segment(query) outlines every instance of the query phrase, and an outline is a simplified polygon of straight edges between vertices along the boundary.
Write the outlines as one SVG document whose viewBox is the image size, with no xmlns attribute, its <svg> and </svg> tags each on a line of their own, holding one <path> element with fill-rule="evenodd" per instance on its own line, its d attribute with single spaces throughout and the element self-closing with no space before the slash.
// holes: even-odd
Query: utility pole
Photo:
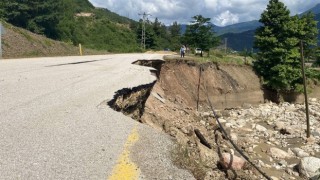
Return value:
<svg viewBox="0 0 320 180">
<path fill-rule="evenodd" d="M 145 31 L 146 33 L 145 26 L 145 22 L 147 17 L 152 15 L 150 14 L 148 14 L 144 12 L 145 13 L 139 14 L 138 15 L 142 16 L 142 27 L 141 42 L 141 47 L 144 49 L 146 49 L 146 45 L 145 44 L 146 38 L 145 33 L 146 35 Z"/>
</svg>

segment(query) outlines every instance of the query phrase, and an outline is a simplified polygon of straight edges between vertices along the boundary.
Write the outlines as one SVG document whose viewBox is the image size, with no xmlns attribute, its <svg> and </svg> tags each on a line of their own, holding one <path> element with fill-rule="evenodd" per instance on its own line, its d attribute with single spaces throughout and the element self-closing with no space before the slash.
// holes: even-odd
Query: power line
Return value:
<svg viewBox="0 0 320 180">
<path fill-rule="evenodd" d="M 147 17 L 152 15 L 150 14 L 148 14 L 144 12 L 144 13 L 141 14 L 140 12 L 138 15 L 142 16 L 142 27 L 141 42 L 141 46 L 144 50 L 146 47 L 145 43 L 146 39 L 146 35 L 145 37 L 146 32 L 145 23 Z"/>
</svg>

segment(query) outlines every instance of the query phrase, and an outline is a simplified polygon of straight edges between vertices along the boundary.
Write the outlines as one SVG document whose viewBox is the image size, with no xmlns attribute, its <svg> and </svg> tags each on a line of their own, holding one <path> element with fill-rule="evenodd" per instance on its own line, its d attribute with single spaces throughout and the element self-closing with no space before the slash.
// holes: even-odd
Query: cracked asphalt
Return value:
<svg viewBox="0 0 320 180">
<path fill-rule="evenodd" d="M 110 176 L 119 156 L 132 129 L 136 126 L 140 137 L 130 155 L 141 172 L 138 179 L 194 179 L 190 173 L 174 166 L 171 161 L 169 152 L 173 144 L 170 137 L 145 125 L 140 124 L 118 112 L 114 111 L 107 106 L 107 101 L 111 100 L 117 90 L 149 83 L 155 80 L 148 68 L 130 64 L 139 59 L 163 59 L 161 54 L 118 54 L 116 55 L 80 56 L 5 60 L 0 60 L 0 179 L 106 179 Z"/>
</svg>

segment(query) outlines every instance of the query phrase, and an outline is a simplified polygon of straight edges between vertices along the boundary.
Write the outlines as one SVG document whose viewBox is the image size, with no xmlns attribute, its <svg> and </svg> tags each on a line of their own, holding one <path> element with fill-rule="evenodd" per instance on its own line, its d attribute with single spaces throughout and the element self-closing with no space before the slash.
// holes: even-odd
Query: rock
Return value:
<svg viewBox="0 0 320 180">
<path fill-rule="evenodd" d="M 254 148 L 253 147 L 249 147 L 247 151 L 249 153 L 253 153 L 254 152 Z"/>
<path fill-rule="evenodd" d="M 205 126 L 206 124 L 207 123 L 203 120 L 201 120 L 200 123 Z"/>
<path fill-rule="evenodd" d="M 312 132 L 312 135 L 315 137 L 320 137 L 320 128 L 317 129 Z"/>
<path fill-rule="evenodd" d="M 306 139 L 308 140 L 306 140 L 308 144 L 314 144 L 316 140 L 315 137 L 311 136 L 308 138 Z"/>
<path fill-rule="evenodd" d="M 263 132 L 267 131 L 267 128 L 264 127 L 258 124 L 255 126 L 255 129 L 261 132 Z"/>
<path fill-rule="evenodd" d="M 236 156 L 237 155 L 233 155 L 229 153 L 223 153 L 221 159 L 220 158 L 220 163 L 224 168 L 229 169 L 235 170 L 239 170 L 243 169 L 246 163 L 246 161 L 245 160 L 241 158 Z"/>
<path fill-rule="evenodd" d="M 224 119 L 223 118 L 219 118 L 220 123 L 225 123 L 228 122 Z"/>
<path fill-rule="evenodd" d="M 208 148 L 200 143 L 197 143 L 199 150 L 200 157 L 202 162 L 205 163 L 206 166 L 210 167 L 215 168 L 218 161 L 219 161 L 219 157 L 217 153 L 218 152 L 213 151 L 213 150 Z"/>
<path fill-rule="evenodd" d="M 224 117 L 230 117 L 230 112 L 226 110 L 222 110 L 224 111 L 221 111 L 221 115 Z"/>
<path fill-rule="evenodd" d="M 235 143 L 237 143 L 238 139 L 238 135 L 235 133 L 231 133 L 230 135 L 230 139 Z"/>
<path fill-rule="evenodd" d="M 302 175 L 308 178 L 310 178 L 316 180 L 318 179 L 316 178 L 320 178 L 320 159 L 315 157 L 305 157 L 303 158 L 302 158 L 298 166 L 299 172 Z"/>
<path fill-rule="evenodd" d="M 227 123 L 226 122 L 225 127 L 232 128 L 234 125 L 231 123 Z"/>
<path fill-rule="evenodd" d="M 265 167 L 265 163 L 261 160 L 258 160 L 257 165 L 259 167 Z"/>
<path fill-rule="evenodd" d="M 193 134 L 194 130 L 195 129 L 191 126 L 193 125 L 190 125 L 186 126 L 182 128 L 181 127 L 181 131 L 189 136 L 191 136 Z"/>
<path fill-rule="evenodd" d="M 285 129 L 286 126 L 284 122 L 279 121 L 275 123 L 274 129 L 277 130 Z"/>
<path fill-rule="evenodd" d="M 279 178 L 273 176 L 269 177 L 273 180 L 279 180 Z"/>
<path fill-rule="evenodd" d="M 293 148 L 292 151 L 296 156 L 302 158 L 302 157 L 306 157 L 311 156 L 303 150 L 299 148 Z"/>
<path fill-rule="evenodd" d="M 291 157 L 290 154 L 280 149 L 273 147 L 272 146 L 269 150 L 270 154 L 273 158 L 282 159 Z"/>
<path fill-rule="evenodd" d="M 201 113 L 201 116 L 206 118 L 207 117 L 208 117 L 212 114 L 209 112 L 205 112 Z"/>
<path fill-rule="evenodd" d="M 309 98 L 309 101 L 312 102 L 317 102 L 317 98 Z"/>
<path fill-rule="evenodd" d="M 286 167 L 288 165 L 286 161 L 285 160 L 281 160 L 278 164 L 283 167 Z"/>
</svg>

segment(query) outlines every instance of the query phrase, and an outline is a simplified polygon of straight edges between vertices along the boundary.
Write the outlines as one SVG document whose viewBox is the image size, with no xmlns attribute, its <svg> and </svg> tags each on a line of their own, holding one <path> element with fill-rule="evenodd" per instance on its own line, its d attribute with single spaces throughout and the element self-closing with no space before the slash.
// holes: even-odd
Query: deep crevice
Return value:
<svg viewBox="0 0 320 180">
<path fill-rule="evenodd" d="M 111 100 L 107 103 L 111 108 L 128 116 L 138 121 L 140 121 L 140 119 L 144 112 L 145 104 L 150 94 L 152 89 L 156 82 L 155 80 L 154 82 L 147 84 L 146 84 L 131 88 L 125 88 L 117 91 L 114 96 L 112 100 Z"/>
<path fill-rule="evenodd" d="M 141 116 L 143 115 L 145 107 L 146 102 L 149 97 L 152 90 L 154 86 L 157 81 L 148 84 L 146 84 L 131 88 L 124 88 L 115 92 L 113 99 L 108 102 L 108 104 L 111 108 L 128 116 L 140 122 Z M 156 70 L 149 70 L 156 75 L 157 79 L 159 79 L 162 65 L 165 61 L 161 60 L 138 60 L 132 63 L 132 64 L 150 67 L 152 67 Z"/>
</svg>

